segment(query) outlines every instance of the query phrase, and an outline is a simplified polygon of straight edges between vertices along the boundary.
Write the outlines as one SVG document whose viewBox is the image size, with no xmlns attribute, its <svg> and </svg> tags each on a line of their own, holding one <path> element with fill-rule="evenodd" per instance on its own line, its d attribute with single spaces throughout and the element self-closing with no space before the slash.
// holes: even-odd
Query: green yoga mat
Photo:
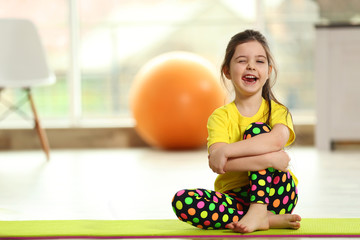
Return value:
<svg viewBox="0 0 360 240">
<path fill-rule="evenodd" d="M 272 229 L 265 231 L 257 231 L 253 233 L 245 234 L 234 233 L 230 230 L 206 230 L 198 229 L 177 220 L 63 220 L 41 221 L 0 221 L 0 239 L 35 239 L 44 238 L 48 239 L 55 238 L 97 238 L 101 239 L 112 238 L 175 238 L 220 237 L 251 237 L 249 236 L 258 237 L 360 237 L 360 218 L 335 218 L 331 219 L 327 218 L 319 218 L 317 219 L 302 219 L 300 230 L 282 229 Z"/>
</svg>

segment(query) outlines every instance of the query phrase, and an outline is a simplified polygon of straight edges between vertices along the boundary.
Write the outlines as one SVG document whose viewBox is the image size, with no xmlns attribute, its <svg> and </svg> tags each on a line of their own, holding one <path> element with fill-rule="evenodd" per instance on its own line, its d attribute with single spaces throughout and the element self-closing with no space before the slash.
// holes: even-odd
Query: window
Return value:
<svg viewBox="0 0 360 240">
<path fill-rule="evenodd" d="M 70 104 L 68 92 L 69 78 L 68 80 L 69 58 L 69 43 L 70 45 L 69 37 L 68 4 L 66 0 L 56 0 L 52 1 L 40 0 L 29 1 L 17 0 L 10 1 L 4 0 L 0 0 L 0 18 L 24 18 L 32 20 L 37 27 L 43 44 L 45 48 L 50 66 L 55 72 L 57 79 L 56 83 L 53 85 L 35 88 L 33 89 L 35 102 L 41 119 L 43 119 L 47 122 L 51 122 L 55 120 L 61 120 L 69 125 L 69 106 Z M 15 127 L 32 126 L 32 122 L 26 121 L 17 114 L 12 113 L 0 122 L 0 127 L 6 126 Z M 23 91 L 10 89 L 0 96 L 10 102 L 16 102 L 25 96 Z M 30 117 L 32 117 L 29 105 L 23 105 L 22 110 Z M 0 103 L 0 115 L 6 111 L 3 104 Z"/>
<path fill-rule="evenodd" d="M 278 99 L 289 108 L 293 114 L 295 123 L 300 122 L 315 123 L 315 91 L 314 66 L 315 24 L 319 22 L 318 12 L 318 8 L 315 1 L 293 0 L 289 1 L 280 1 L 276 4 L 272 1 L 265 1 L 267 4 L 265 8 L 265 33 L 269 38 L 272 50 L 279 67 L 279 76 L 278 81 L 275 86 L 275 94 L 280 98 Z"/>
<path fill-rule="evenodd" d="M 280 73 L 275 91 L 280 100 L 289 107 L 293 113 L 298 112 L 302 115 L 314 116 L 314 105 L 315 97 L 313 73 L 313 46 L 315 34 L 314 23 L 318 21 L 318 12 L 316 3 L 311 0 L 249 0 L 245 1 L 231 0 L 177 0 L 173 1 L 153 0 L 67 0 L 34 0 L 30 1 L 16 0 L 9 1 L 1 0 L 0 17 L 19 17 L 32 19 L 38 27 L 45 46 L 50 64 L 57 76 L 57 82 L 53 85 L 34 89 L 34 97 L 41 118 L 45 127 L 83 125 L 90 124 L 111 125 L 131 124 L 131 114 L 128 101 L 128 93 L 135 75 L 146 62 L 157 55 L 170 51 L 190 51 L 207 58 L 219 69 L 228 40 L 236 33 L 247 28 L 255 28 L 261 30 L 267 37 L 280 69 Z M 0 127 L 7 123 L 14 123 L 15 115 L 0 123 Z M 10 91 L 6 97 L 14 100 L 19 93 Z M 19 121 L 19 127 L 26 123 Z"/>
</svg>

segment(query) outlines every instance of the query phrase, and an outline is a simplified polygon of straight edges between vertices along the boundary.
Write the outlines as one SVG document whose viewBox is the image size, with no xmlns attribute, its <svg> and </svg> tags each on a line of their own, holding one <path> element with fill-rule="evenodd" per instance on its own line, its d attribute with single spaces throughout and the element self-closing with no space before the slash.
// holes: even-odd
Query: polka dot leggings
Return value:
<svg viewBox="0 0 360 240">
<path fill-rule="evenodd" d="M 283 172 L 271 168 L 260 171 L 248 172 L 249 178 L 249 185 L 236 189 L 222 193 L 204 189 L 187 189 L 178 191 L 173 198 L 172 205 L 174 211 L 176 215 L 180 220 L 188 223 L 196 227 L 206 229 L 223 229 L 228 224 L 232 222 L 239 221 L 246 213 L 249 207 L 250 203 L 260 203 L 267 204 L 268 211 L 277 214 L 291 213 L 296 205 L 297 201 L 297 189 L 290 173 Z M 270 127 L 263 123 L 256 122 L 250 125 L 245 132 L 244 139 L 250 138 L 262 133 L 270 132 Z"/>
</svg>

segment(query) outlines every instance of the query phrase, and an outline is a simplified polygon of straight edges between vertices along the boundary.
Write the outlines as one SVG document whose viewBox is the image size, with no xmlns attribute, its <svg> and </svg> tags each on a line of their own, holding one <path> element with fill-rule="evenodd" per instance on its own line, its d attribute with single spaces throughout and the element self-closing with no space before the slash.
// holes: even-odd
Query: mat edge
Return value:
<svg viewBox="0 0 360 240">
<path fill-rule="evenodd" d="M 255 235 L 235 234 L 233 235 L 225 235 L 227 236 L 221 235 L 181 235 L 155 236 L 157 235 L 151 236 L 46 236 L 34 237 L 36 236 L 30 237 L 18 237 L 0 236 L 0 240 L 6 240 L 4 239 L 13 240 L 24 240 L 47 239 L 148 239 L 159 238 L 163 239 L 176 237 L 177 238 L 225 238 L 223 237 L 230 238 L 241 238 L 245 237 L 250 238 L 260 237 L 277 238 L 302 237 L 315 238 L 325 238 L 323 237 L 332 238 L 337 238 L 341 237 L 352 238 L 360 238 L 360 234 L 348 234 L 350 235 L 344 234 L 331 235 L 325 234 L 307 234 L 301 235 L 303 234 L 281 235 Z"/>
</svg>

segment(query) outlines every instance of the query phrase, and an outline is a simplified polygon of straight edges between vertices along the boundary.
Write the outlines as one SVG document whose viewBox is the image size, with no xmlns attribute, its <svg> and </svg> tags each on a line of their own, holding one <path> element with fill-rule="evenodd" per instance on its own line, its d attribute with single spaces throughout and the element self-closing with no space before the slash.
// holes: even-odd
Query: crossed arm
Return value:
<svg viewBox="0 0 360 240">
<path fill-rule="evenodd" d="M 257 171 L 272 167 L 278 170 L 286 171 L 290 158 L 285 151 L 282 150 L 289 138 L 290 134 L 288 127 L 282 124 L 276 124 L 273 128 L 271 132 L 259 135 L 255 137 L 245 140 L 229 144 L 221 142 L 215 143 L 210 146 L 209 153 L 209 165 L 212 170 L 218 174 L 222 174 L 228 171 Z"/>
</svg>

